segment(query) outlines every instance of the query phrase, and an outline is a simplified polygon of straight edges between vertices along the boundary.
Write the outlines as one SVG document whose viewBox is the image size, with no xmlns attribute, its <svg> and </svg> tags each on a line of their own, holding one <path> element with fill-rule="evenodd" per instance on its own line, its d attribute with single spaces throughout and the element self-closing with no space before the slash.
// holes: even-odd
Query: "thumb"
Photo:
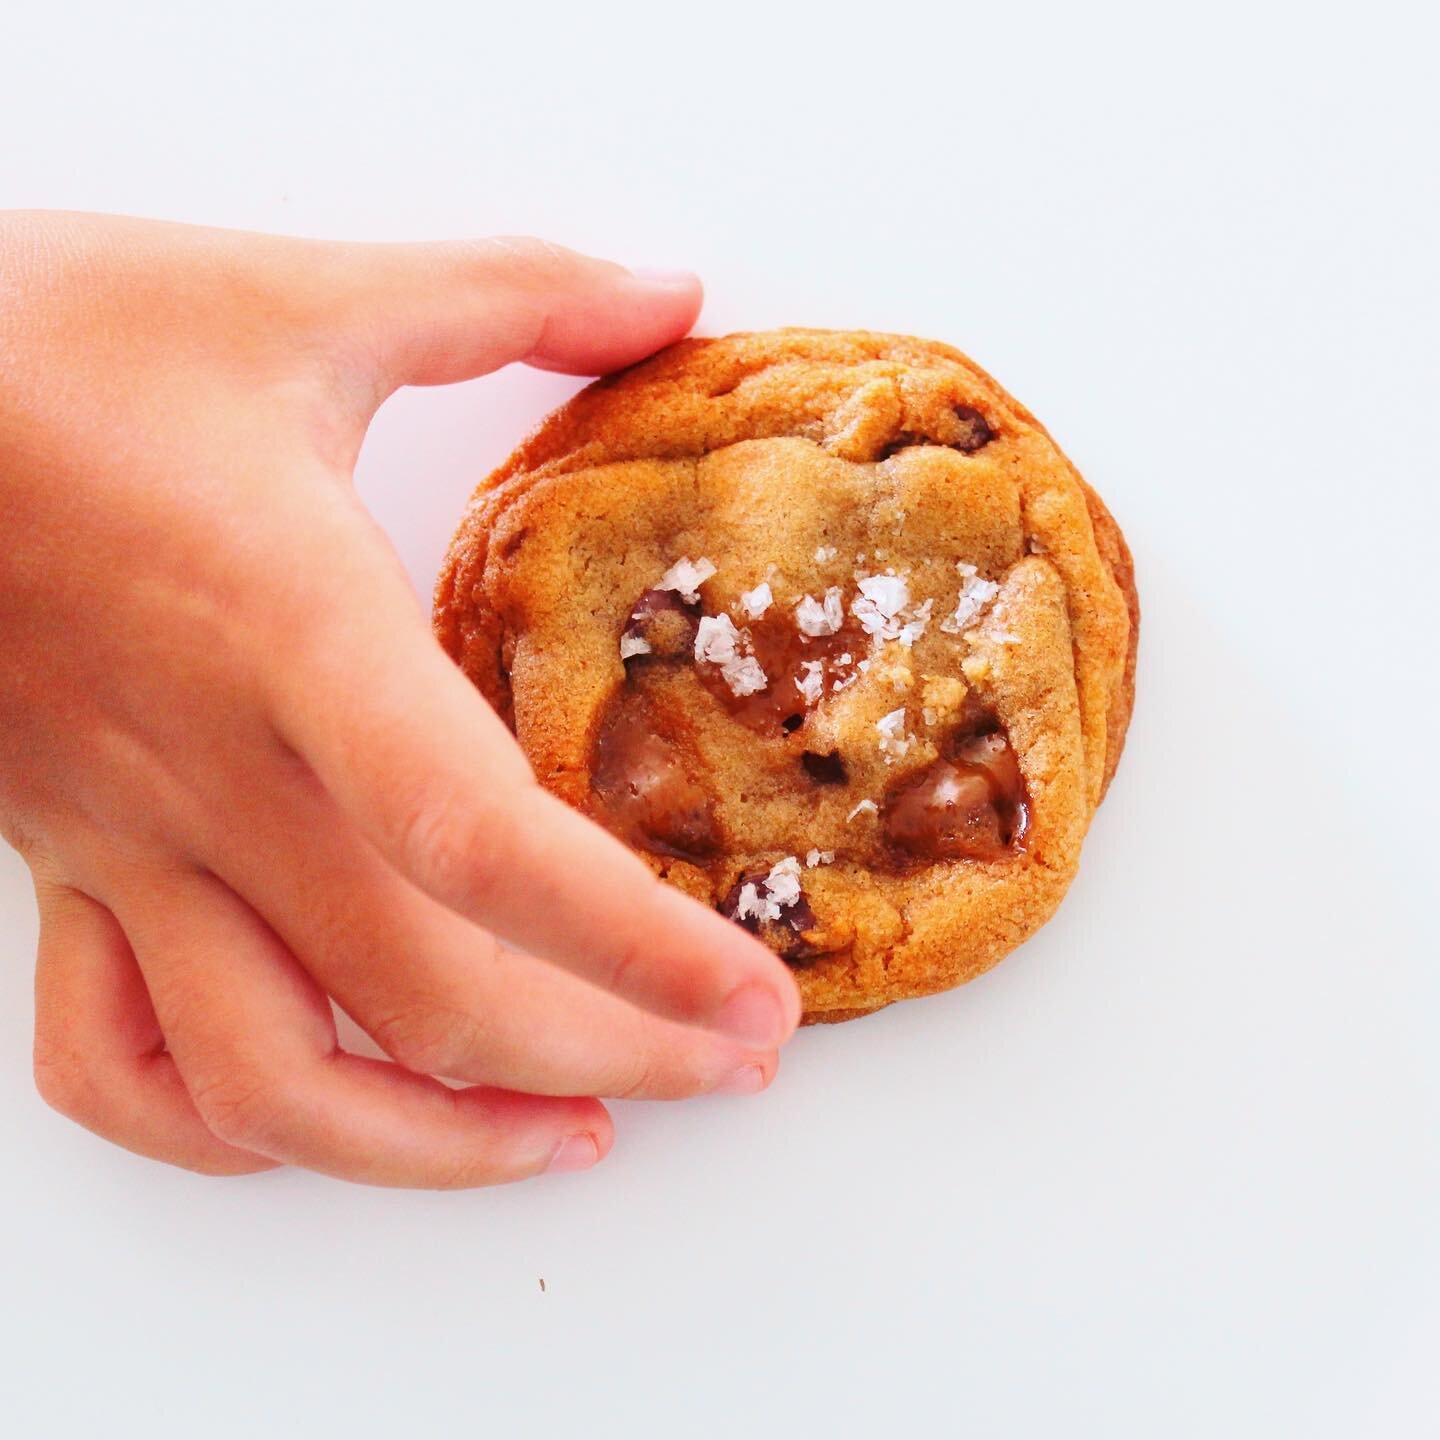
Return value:
<svg viewBox="0 0 1440 1440">
<path fill-rule="evenodd" d="M 702 287 L 697 277 L 687 272 L 637 272 L 536 239 L 499 237 L 482 240 L 417 244 L 344 246 L 333 275 L 339 282 L 339 326 L 345 338 L 355 343 L 381 399 L 399 386 L 446 384 L 482 375 L 515 361 L 574 374 L 602 374 L 631 363 L 684 336 L 702 305 Z"/>
</svg>

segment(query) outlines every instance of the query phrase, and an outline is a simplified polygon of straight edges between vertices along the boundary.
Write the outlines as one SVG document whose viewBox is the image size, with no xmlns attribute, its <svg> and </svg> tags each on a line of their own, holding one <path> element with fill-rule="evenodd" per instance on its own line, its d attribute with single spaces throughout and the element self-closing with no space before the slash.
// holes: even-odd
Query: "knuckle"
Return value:
<svg viewBox="0 0 1440 1440">
<path fill-rule="evenodd" d="M 474 1014 L 460 1008 L 417 1002 L 383 1016 L 369 1026 L 371 1035 L 384 1051 L 405 1068 L 424 1074 L 465 1078 L 484 1048 L 485 1037 L 483 1022 Z"/>
<path fill-rule="evenodd" d="M 614 1051 L 605 1086 L 599 1093 L 618 1099 L 665 1099 L 682 1098 L 702 1088 L 687 1072 L 684 1056 L 651 1033 L 651 1025 L 636 1012 L 621 1037 L 622 1041 Z"/>
<path fill-rule="evenodd" d="M 439 1190 L 460 1190 L 481 1188 L 503 1183 L 513 1178 L 499 1165 L 495 1156 L 482 1151 L 463 1156 L 453 1161 L 437 1175 L 432 1188 Z"/>
<path fill-rule="evenodd" d="M 414 805 L 403 823 L 399 843 L 402 865 L 426 889 L 448 901 L 483 906 L 499 891 L 502 867 L 496 835 L 483 833 L 474 814 L 462 811 L 449 794 L 438 799 L 425 798 Z"/>
<path fill-rule="evenodd" d="M 92 1126 L 97 1114 L 97 1089 L 88 1075 L 81 1060 L 72 1054 L 44 1046 L 37 1040 L 33 1064 L 33 1075 L 37 1091 L 45 1104 L 58 1113 L 88 1128 Z"/>
<path fill-rule="evenodd" d="M 667 1067 L 659 1063 L 653 1054 L 641 1052 L 631 1058 L 619 1082 L 611 1093 L 618 1099 L 659 1099 L 678 1098 L 691 1092 L 692 1087 L 685 1085 L 682 1079 Z"/>
<path fill-rule="evenodd" d="M 208 1129 L 218 1138 L 235 1147 L 264 1154 L 285 1148 L 293 1127 L 293 1106 L 287 1101 L 282 1084 L 274 1078 L 246 1068 L 224 1068 L 191 1087 L 191 1096 Z"/>
<path fill-rule="evenodd" d="M 628 996 L 636 990 L 638 984 L 643 978 L 643 960 L 647 944 L 641 935 L 633 934 L 624 938 L 611 954 L 604 976 L 604 986 L 617 995 Z"/>
</svg>

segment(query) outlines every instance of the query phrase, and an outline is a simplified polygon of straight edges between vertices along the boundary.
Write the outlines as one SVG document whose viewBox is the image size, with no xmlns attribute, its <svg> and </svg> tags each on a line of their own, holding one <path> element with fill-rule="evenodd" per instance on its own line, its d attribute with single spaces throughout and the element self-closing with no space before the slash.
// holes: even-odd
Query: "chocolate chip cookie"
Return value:
<svg viewBox="0 0 1440 1440">
<path fill-rule="evenodd" d="M 541 782 L 626 840 L 660 876 L 759 936 L 794 968 L 810 1022 L 843 1019 L 965 982 L 995 963 L 1050 918 L 1076 870 L 1083 837 L 1118 763 L 1132 704 L 1138 608 L 1129 551 L 1110 513 L 1034 418 L 971 360 L 941 344 L 882 334 L 791 330 L 688 341 L 588 388 L 550 417 L 477 492 L 453 541 L 436 593 L 435 626 L 444 646 L 517 733 Z"/>
</svg>

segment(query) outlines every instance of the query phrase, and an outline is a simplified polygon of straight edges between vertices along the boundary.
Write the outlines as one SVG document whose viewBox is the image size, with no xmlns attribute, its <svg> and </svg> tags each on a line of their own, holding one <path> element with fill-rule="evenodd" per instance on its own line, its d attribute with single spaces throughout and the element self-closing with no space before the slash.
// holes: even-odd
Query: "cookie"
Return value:
<svg viewBox="0 0 1440 1440">
<path fill-rule="evenodd" d="M 1133 700 L 1138 608 L 1129 551 L 1112 517 L 1036 420 L 973 362 L 947 346 L 895 335 L 789 330 L 683 342 L 631 369 L 593 384 L 550 417 L 475 494 L 452 544 L 436 591 L 435 626 L 443 646 L 514 729 L 542 783 L 625 839 L 661 877 L 754 933 L 793 966 L 810 1022 L 844 1019 L 965 982 L 991 966 L 1048 920 L 1076 872 L 1083 837 L 1118 763 Z"/>
</svg>

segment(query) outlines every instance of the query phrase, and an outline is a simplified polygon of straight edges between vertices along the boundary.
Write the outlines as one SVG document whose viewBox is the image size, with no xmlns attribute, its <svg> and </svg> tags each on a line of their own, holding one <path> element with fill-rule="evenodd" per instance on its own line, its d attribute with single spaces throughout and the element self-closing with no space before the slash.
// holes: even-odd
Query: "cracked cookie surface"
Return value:
<svg viewBox="0 0 1440 1440">
<path fill-rule="evenodd" d="M 1031 415 L 967 358 L 941 344 L 868 333 L 786 331 L 687 341 L 587 389 L 555 414 L 477 491 L 452 544 L 436 593 L 435 626 L 444 646 L 514 728 L 542 783 L 619 834 L 664 878 L 756 933 L 794 966 L 810 1021 L 842 1019 L 972 979 L 1050 917 L 1077 868 L 1081 841 L 1118 761 L 1132 704 L 1138 608 L 1128 552 L 1113 518 Z"/>
</svg>

